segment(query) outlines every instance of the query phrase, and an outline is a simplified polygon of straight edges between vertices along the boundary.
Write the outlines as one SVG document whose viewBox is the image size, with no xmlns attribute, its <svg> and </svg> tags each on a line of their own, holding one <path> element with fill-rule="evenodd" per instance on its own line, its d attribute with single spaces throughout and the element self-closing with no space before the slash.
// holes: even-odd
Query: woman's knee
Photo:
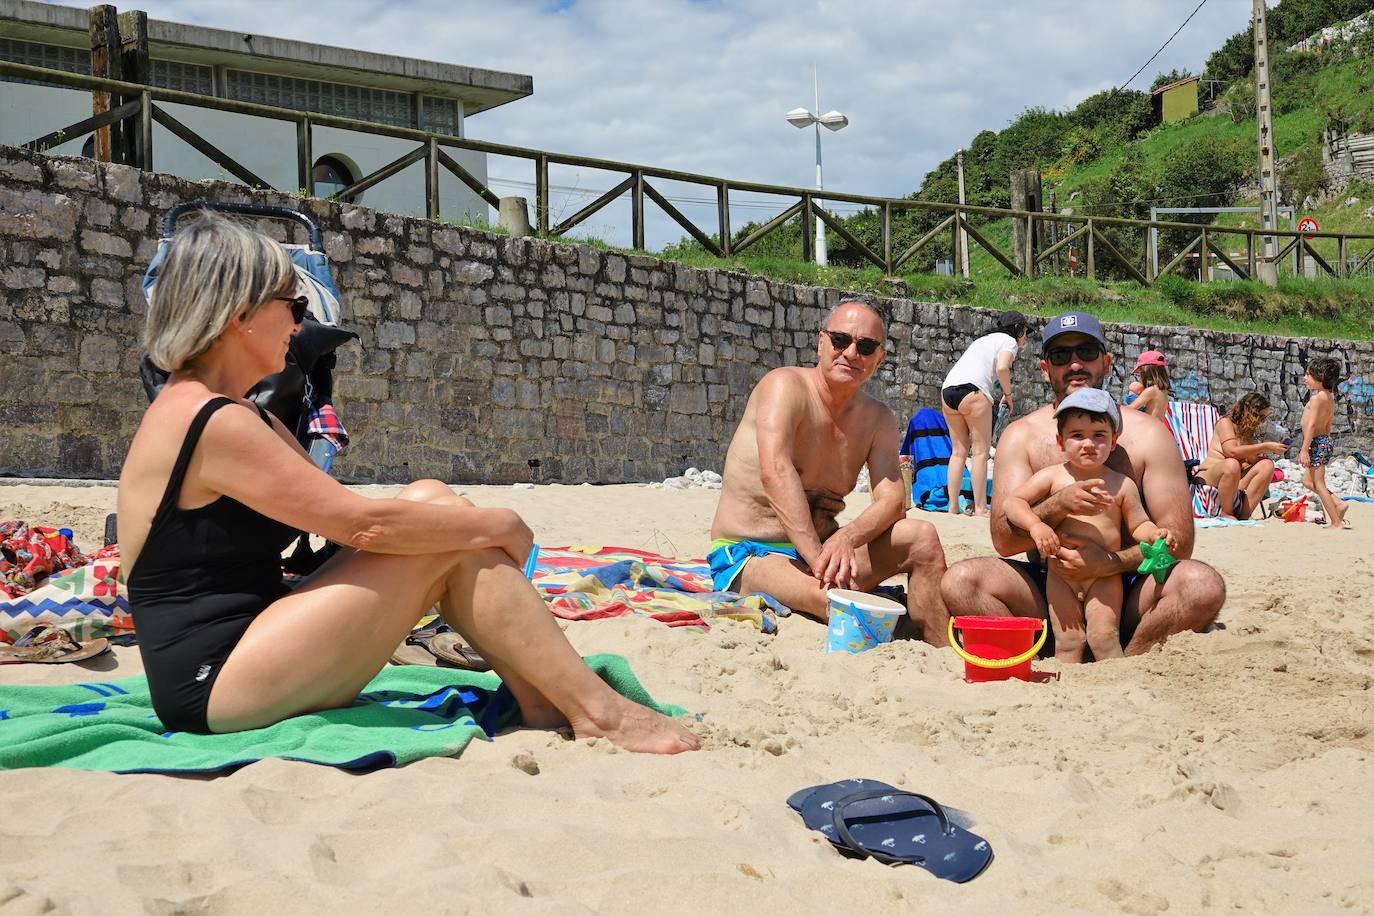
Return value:
<svg viewBox="0 0 1374 916">
<path fill-rule="evenodd" d="M 1233 480 L 1237 480 L 1241 477 L 1242 469 L 1240 462 L 1236 459 L 1229 458 L 1223 460 L 1219 468 L 1220 474 L 1223 479 Z"/>
<path fill-rule="evenodd" d="M 474 505 L 471 501 L 456 493 L 447 485 L 440 481 L 432 479 L 422 479 L 409 484 L 398 494 L 397 498 L 424 503 L 439 503 L 448 505 L 469 506 Z"/>
</svg>

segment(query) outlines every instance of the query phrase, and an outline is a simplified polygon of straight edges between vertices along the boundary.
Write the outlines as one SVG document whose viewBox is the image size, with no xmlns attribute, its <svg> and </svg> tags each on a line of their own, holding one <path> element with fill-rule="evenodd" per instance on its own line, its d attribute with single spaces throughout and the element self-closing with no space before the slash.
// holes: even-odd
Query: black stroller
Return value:
<svg viewBox="0 0 1374 916">
<path fill-rule="evenodd" d="M 359 335 L 339 327 L 339 298 L 323 247 L 321 231 L 309 215 L 283 207 L 195 201 L 173 206 L 164 219 L 161 244 L 145 274 L 143 285 L 145 296 L 154 287 L 165 250 L 179 217 L 204 209 L 244 215 L 267 217 L 297 222 L 307 230 L 307 245 L 285 245 L 308 292 L 311 304 L 299 331 L 291 339 L 283 371 L 262 379 L 247 394 L 248 398 L 276 416 L 295 436 L 321 470 L 328 472 L 338 451 L 348 439 L 333 407 L 332 398 L 336 348 Z M 287 574 L 302 575 L 314 570 L 327 557 L 326 551 L 312 551 L 308 535 L 302 535 L 293 553 L 282 564 Z M 155 398 L 169 376 L 145 355 L 140 362 L 140 376 L 150 401 Z M 115 516 L 107 518 L 106 544 L 115 542 Z"/>
</svg>

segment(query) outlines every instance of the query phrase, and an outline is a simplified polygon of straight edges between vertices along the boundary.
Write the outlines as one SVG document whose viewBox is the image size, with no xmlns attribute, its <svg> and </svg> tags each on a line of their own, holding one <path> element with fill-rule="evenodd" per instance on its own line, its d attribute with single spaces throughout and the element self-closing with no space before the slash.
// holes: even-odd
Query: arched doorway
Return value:
<svg viewBox="0 0 1374 916">
<path fill-rule="evenodd" d="M 337 155 L 325 155 L 316 160 L 312 170 L 312 196 L 328 197 L 352 185 L 357 179 L 353 169 Z"/>
</svg>

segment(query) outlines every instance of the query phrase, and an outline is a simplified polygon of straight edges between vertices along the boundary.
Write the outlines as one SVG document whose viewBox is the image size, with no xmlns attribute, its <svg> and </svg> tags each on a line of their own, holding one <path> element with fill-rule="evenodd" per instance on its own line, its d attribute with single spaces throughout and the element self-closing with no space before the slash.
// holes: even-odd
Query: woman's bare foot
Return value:
<svg viewBox="0 0 1374 916">
<path fill-rule="evenodd" d="M 1340 529 L 1344 528 L 1345 516 L 1349 509 L 1349 505 L 1343 505 L 1338 502 L 1335 506 L 1336 512 L 1334 521 L 1328 526 L 1334 529 Z"/>
<path fill-rule="evenodd" d="M 988 509 L 985 508 L 981 510 L 976 510 L 972 513 L 974 517 L 988 517 L 989 513 Z"/>
<path fill-rule="evenodd" d="M 595 718 L 575 719 L 570 723 L 577 738 L 604 737 L 620 747 L 633 752 L 660 754 L 674 754 L 701 748 L 701 739 L 676 721 L 617 694 L 606 713 Z"/>
</svg>

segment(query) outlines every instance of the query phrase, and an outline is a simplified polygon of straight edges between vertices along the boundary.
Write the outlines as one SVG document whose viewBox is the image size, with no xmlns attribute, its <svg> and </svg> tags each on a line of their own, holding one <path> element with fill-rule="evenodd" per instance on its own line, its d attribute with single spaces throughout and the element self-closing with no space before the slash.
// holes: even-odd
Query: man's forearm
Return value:
<svg viewBox="0 0 1374 916">
<path fill-rule="evenodd" d="M 821 542 L 812 519 L 810 506 L 800 480 L 794 473 L 790 475 L 779 473 L 763 479 L 763 486 L 772 508 L 789 541 L 808 562 L 820 551 Z"/>
<path fill-rule="evenodd" d="M 1009 517 L 1004 508 L 998 517 L 994 517 L 992 536 L 994 547 L 1001 556 L 1009 556 L 1035 549 L 1035 543 L 1026 529 L 1018 525 Z M 1056 493 L 1040 501 L 1030 509 L 1039 520 L 1054 529 L 1067 514 Z"/>
<path fill-rule="evenodd" d="M 1109 559 L 1116 567 L 1115 572 L 1121 573 L 1136 572 L 1143 559 L 1143 554 L 1138 544 L 1130 547 L 1108 552 Z"/>
<path fill-rule="evenodd" d="M 852 546 L 857 547 L 866 545 L 891 528 L 903 516 L 899 496 L 894 500 L 890 498 L 875 501 L 843 529 L 848 535 Z"/>
</svg>

